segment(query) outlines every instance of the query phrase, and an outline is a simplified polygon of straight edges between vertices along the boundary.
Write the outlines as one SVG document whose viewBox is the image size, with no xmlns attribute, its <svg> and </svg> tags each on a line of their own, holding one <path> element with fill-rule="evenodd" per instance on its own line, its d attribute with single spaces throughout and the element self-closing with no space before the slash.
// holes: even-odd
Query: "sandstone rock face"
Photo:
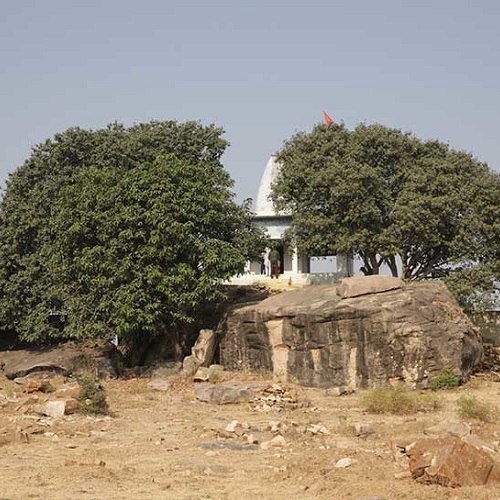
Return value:
<svg viewBox="0 0 500 500">
<path fill-rule="evenodd" d="M 466 378 L 480 359 L 482 352 L 479 335 L 444 285 L 438 282 L 404 283 L 394 279 L 379 284 L 370 277 L 345 279 L 340 286 L 328 285 L 311 286 L 273 296 L 257 304 L 233 308 L 219 327 L 221 338 L 221 363 L 229 369 L 270 370 L 278 379 L 291 381 L 314 387 L 331 387 L 346 386 L 350 389 L 379 385 L 394 379 L 401 380 L 414 387 L 423 387 L 445 367 L 450 367 L 459 378 Z M 369 289 L 376 293 L 357 293 Z"/>
<path fill-rule="evenodd" d="M 399 278 L 388 276 L 373 275 L 371 276 L 366 276 L 352 277 L 347 279 L 343 279 L 336 292 L 343 298 L 348 298 L 377 293 L 385 292 L 391 290 L 403 288 L 403 281 Z"/>
</svg>

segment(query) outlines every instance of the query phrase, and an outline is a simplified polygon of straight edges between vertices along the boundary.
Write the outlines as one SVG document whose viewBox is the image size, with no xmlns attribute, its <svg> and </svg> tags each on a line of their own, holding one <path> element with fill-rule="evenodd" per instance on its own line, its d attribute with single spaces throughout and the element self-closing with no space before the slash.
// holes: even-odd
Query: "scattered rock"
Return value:
<svg viewBox="0 0 500 500">
<path fill-rule="evenodd" d="M 314 425 L 310 425 L 307 429 L 307 431 L 314 435 L 321 434 L 330 434 L 329 430 L 327 428 L 320 424 L 312 424 Z"/>
<path fill-rule="evenodd" d="M 337 468 L 345 468 L 349 467 L 353 464 L 353 460 L 349 458 L 344 458 L 340 459 L 336 462 L 334 467 Z"/>
<path fill-rule="evenodd" d="M 234 420 L 228 424 L 225 429 L 228 432 L 234 433 L 235 432 L 238 425 L 238 421 L 236 420 Z"/>
<path fill-rule="evenodd" d="M 199 364 L 198 360 L 192 355 L 191 355 L 184 358 L 182 366 L 182 373 L 186 376 L 194 376 L 194 375 L 197 371 L 200 365 Z"/>
<path fill-rule="evenodd" d="M 68 398 L 66 399 L 61 399 L 49 401 L 44 404 L 41 410 L 41 413 L 54 419 L 63 417 L 66 414 L 71 414 L 75 412 L 78 407 L 78 401 L 72 398 Z"/>
<path fill-rule="evenodd" d="M 80 385 L 76 382 L 65 384 L 57 389 L 54 393 L 54 397 L 59 398 L 72 398 L 76 399 L 80 396 L 81 389 Z"/>
<path fill-rule="evenodd" d="M 306 408 L 310 407 L 310 401 L 299 401 L 296 391 L 290 389 L 276 384 L 258 390 L 254 400 L 254 410 L 264 412 L 274 411 L 279 412 L 285 409 L 293 409 Z"/>
<path fill-rule="evenodd" d="M 52 418 L 60 418 L 64 416 L 65 412 L 66 404 L 64 400 L 59 400 L 55 401 L 49 401 L 42 407 L 41 413 Z"/>
<path fill-rule="evenodd" d="M 375 433 L 373 427 L 371 423 L 363 423 L 359 422 L 353 424 L 354 432 L 355 435 L 359 437 L 360 437 Z"/>
<path fill-rule="evenodd" d="M 209 381 L 212 383 L 219 383 L 223 381 L 224 377 L 224 368 L 222 365 L 214 364 L 209 366 Z"/>
<path fill-rule="evenodd" d="M 45 379 L 41 379 L 26 377 L 18 377 L 14 379 L 14 382 L 22 387 L 23 392 L 27 393 L 40 392 L 49 392 L 53 390 L 49 380 Z"/>
<path fill-rule="evenodd" d="M 250 385 L 234 383 L 228 383 L 224 384 L 200 386 L 195 388 L 195 397 L 201 401 L 213 404 L 225 404 L 247 402 L 253 400 L 259 387 Z"/>
<path fill-rule="evenodd" d="M 260 448 L 263 450 L 267 450 L 274 447 L 282 447 L 287 445 L 286 441 L 284 437 L 280 435 L 278 435 L 268 441 L 265 441 L 260 444 Z"/>
<path fill-rule="evenodd" d="M 244 443 L 240 443 L 232 441 L 217 441 L 219 442 L 203 443 L 199 446 L 201 449 L 214 450 L 220 450 L 227 449 L 232 450 L 243 451 L 243 450 L 247 451 L 258 450 L 259 446 L 252 444 Z"/>
<path fill-rule="evenodd" d="M 196 372 L 193 378 L 194 382 L 205 382 L 209 381 L 210 375 L 209 369 L 206 367 L 199 367 Z"/>
<path fill-rule="evenodd" d="M 259 442 L 259 441 L 255 435 L 251 433 L 247 435 L 246 440 L 247 438 L 247 443 L 252 444 L 258 444 Z"/>
<path fill-rule="evenodd" d="M 500 465 L 488 453 L 473 446 L 454 436 L 435 439 L 425 439 L 417 442 L 407 453 L 410 459 L 409 467 L 414 479 L 425 484 L 438 484 L 449 487 L 483 485 L 500 482 Z"/>
</svg>

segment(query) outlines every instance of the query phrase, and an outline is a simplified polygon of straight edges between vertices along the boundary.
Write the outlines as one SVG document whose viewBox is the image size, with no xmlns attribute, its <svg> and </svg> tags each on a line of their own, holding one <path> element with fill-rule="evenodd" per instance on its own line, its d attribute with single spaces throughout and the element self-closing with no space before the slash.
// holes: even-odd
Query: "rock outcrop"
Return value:
<svg viewBox="0 0 500 500">
<path fill-rule="evenodd" d="M 325 285 L 311 286 L 273 296 L 259 303 L 234 308 L 220 325 L 218 333 L 221 337 L 221 363 L 228 368 L 272 371 L 278 379 L 297 382 L 307 386 L 322 387 L 346 386 L 352 389 L 377 385 L 398 379 L 414 387 L 426 387 L 429 381 L 448 366 L 458 378 L 465 379 L 481 358 L 482 350 L 478 333 L 444 285 L 438 282 L 404 283 L 397 279 L 374 276 L 361 278 L 347 278 L 339 285 Z"/>
<path fill-rule="evenodd" d="M 450 436 L 436 439 L 425 439 L 417 442 L 406 451 L 410 460 L 409 469 L 414 479 L 425 484 L 438 484 L 451 487 L 498 484 L 500 480 L 500 464 L 488 453 L 479 447 L 468 443 L 457 437 Z"/>
</svg>

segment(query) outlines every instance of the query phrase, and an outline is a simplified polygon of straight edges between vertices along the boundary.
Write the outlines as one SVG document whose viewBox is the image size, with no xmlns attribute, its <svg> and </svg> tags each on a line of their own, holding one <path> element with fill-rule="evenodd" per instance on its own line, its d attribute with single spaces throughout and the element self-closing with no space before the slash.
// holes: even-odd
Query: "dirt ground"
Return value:
<svg viewBox="0 0 500 500">
<path fill-rule="evenodd" d="M 2 383 L 3 405 L 0 416 L 4 437 L 9 430 L 17 430 L 17 442 L 5 442 L 0 448 L 0 500 L 51 499 L 99 500 L 206 499 L 234 500 L 281 499 L 356 499 L 371 497 L 385 499 L 462 499 L 487 500 L 500 499 L 500 489 L 480 487 L 455 489 L 417 484 L 412 478 L 395 479 L 396 475 L 406 470 L 396 446 L 425 436 L 425 429 L 448 420 L 456 419 L 456 400 L 463 394 L 471 395 L 500 408 L 500 383 L 483 376 L 458 389 L 438 392 L 442 408 L 433 412 L 407 416 L 370 415 L 360 406 L 360 393 L 337 397 L 328 396 L 320 389 L 292 388 L 302 404 L 297 408 L 263 412 L 250 403 L 216 406 L 196 401 L 193 382 L 178 379 L 167 393 L 148 389 L 149 378 L 105 381 L 113 417 L 67 416 L 55 421 L 45 417 L 23 412 L 15 402 L 8 382 Z M 240 429 L 268 429 L 275 422 L 285 439 L 284 445 L 265 450 L 248 444 Z M 498 443 L 500 431 L 497 425 L 471 422 L 474 433 L 489 443 Z M 351 425 L 356 422 L 371 423 L 375 433 L 364 437 L 355 436 Z M 349 458 L 354 461 L 349 468 L 334 468 L 340 458 Z M 314 434 L 306 429 L 320 423 L 328 433 Z M 224 431 L 232 420 L 239 421 L 237 433 Z M 263 382 L 265 378 L 239 374 L 232 377 Z"/>
</svg>

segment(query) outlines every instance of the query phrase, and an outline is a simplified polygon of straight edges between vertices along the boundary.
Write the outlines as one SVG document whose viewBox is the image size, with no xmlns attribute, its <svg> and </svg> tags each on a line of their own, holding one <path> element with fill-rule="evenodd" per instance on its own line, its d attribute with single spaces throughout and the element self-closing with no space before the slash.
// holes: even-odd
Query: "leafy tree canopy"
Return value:
<svg viewBox="0 0 500 500">
<path fill-rule="evenodd" d="M 159 334 L 178 322 L 191 322 L 202 303 L 220 298 L 222 281 L 242 270 L 246 259 L 258 255 L 262 247 L 262 233 L 253 225 L 248 203 L 240 207 L 233 201 L 232 180 L 219 161 L 227 145 L 220 128 L 189 122 L 182 124 L 169 121 L 141 124 L 128 128 L 115 123 L 102 130 L 70 129 L 35 147 L 30 158 L 10 176 L 0 209 L 0 316 L 1 326 L 15 331 L 25 341 L 43 341 L 49 339 L 117 336 L 137 342 L 137 338 Z"/>
<path fill-rule="evenodd" d="M 386 262 L 394 275 L 401 274 L 404 279 L 446 278 L 463 305 L 469 306 L 478 302 L 479 296 L 488 297 L 498 284 L 500 255 L 500 176 L 468 153 L 456 151 L 440 141 L 423 141 L 411 134 L 379 125 L 360 125 L 349 131 L 343 124 L 317 125 L 311 133 L 298 133 L 287 141 L 277 157 L 282 166 L 279 177 L 273 188 L 273 200 L 277 208 L 287 210 L 293 214 L 292 233 L 300 249 L 313 255 L 356 254 L 362 259 L 365 274 L 378 274 L 381 265 Z"/>
</svg>

